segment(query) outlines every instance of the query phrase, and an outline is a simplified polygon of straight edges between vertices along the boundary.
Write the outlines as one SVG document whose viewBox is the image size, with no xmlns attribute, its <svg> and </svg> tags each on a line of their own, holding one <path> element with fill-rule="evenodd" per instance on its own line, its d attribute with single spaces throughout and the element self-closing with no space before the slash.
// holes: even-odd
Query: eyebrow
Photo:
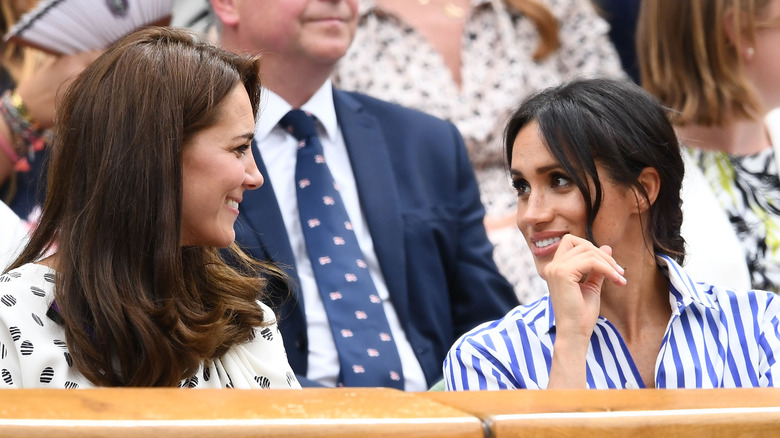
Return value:
<svg viewBox="0 0 780 438">
<path fill-rule="evenodd" d="M 234 137 L 234 139 L 238 140 L 239 139 L 252 140 L 254 136 L 254 132 L 249 132 L 247 133 L 241 134 Z"/>
<path fill-rule="evenodd" d="M 551 165 L 543 166 L 536 169 L 535 174 L 545 174 L 551 172 L 549 171 L 558 170 L 562 168 L 560 164 L 556 163 Z M 522 172 L 514 169 L 510 169 L 510 174 L 514 176 L 518 176 L 522 177 Z"/>
</svg>

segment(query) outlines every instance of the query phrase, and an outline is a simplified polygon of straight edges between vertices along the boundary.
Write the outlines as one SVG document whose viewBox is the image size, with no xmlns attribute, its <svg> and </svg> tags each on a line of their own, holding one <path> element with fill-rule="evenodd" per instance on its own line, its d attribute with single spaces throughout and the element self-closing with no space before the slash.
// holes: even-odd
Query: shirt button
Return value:
<svg viewBox="0 0 780 438">
<path fill-rule="evenodd" d="M 626 383 L 625 386 L 626 389 L 638 389 L 638 386 L 633 382 L 630 381 Z"/>
</svg>

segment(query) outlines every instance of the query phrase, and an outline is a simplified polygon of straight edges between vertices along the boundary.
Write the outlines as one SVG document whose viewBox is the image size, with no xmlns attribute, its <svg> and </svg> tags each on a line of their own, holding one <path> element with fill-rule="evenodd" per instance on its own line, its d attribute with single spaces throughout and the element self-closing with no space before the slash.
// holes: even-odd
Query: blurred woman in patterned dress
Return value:
<svg viewBox="0 0 780 438">
<path fill-rule="evenodd" d="M 767 121 L 768 111 L 780 105 L 780 8 L 780 0 L 655 0 L 642 2 L 637 37 L 642 85 L 673 110 L 671 116 L 685 150 L 700 169 L 729 219 L 735 233 L 742 245 L 753 288 L 778 292 L 780 288 L 780 186 L 778 153 L 780 146 L 780 127 Z"/>
</svg>

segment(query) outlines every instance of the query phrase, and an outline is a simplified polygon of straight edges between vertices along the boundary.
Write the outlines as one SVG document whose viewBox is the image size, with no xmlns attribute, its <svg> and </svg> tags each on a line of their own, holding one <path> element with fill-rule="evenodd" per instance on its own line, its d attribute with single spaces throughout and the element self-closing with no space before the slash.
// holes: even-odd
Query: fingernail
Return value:
<svg viewBox="0 0 780 438">
<path fill-rule="evenodd" d="M 619 270 L 620 275 L 625 273 L 625 269 L 620 265 L 618 264 L 617 266 Z"/>
</svg>

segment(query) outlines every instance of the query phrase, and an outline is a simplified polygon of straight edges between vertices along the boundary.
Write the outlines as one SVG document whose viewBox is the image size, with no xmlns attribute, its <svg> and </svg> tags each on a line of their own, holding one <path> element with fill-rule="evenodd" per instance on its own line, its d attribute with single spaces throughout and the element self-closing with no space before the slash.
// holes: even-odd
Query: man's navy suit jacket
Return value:
<svg viewBox="0 0 780 438">
<path fill-rule="evenodd" d="M 480 201 L 477 184 L 461 137 L 454 125 L 431 116 L 359 94 L 334 90 L 335 109 L 352 165 L 361 204 L 394 308 L 430 385 L 442 378 L 442 363 L 449 348 L 460 335 L 482 322 L 502 317 L 518 303 L 512 287 L 499 273 L 492 259 L 492 248 L 483 226 L 484 209 Z M 299 291 L 294 258 L 271 182 L 267 178 L 265 184 L 257 190 L 245 192 L 236 226 L 236 239 L 242 248 L 256 258 L 276 262 L 284 267 L 293 280 L 293 297 L 274 304 L 281 305 L 279 323 L 290 364 L 297 374 L 305 377 L 307 370 L 307 334 L 303 299 Z M 255 159 L 262 175 L 268 176 L 265 165 L 256 148 Z"/>
</svg>

